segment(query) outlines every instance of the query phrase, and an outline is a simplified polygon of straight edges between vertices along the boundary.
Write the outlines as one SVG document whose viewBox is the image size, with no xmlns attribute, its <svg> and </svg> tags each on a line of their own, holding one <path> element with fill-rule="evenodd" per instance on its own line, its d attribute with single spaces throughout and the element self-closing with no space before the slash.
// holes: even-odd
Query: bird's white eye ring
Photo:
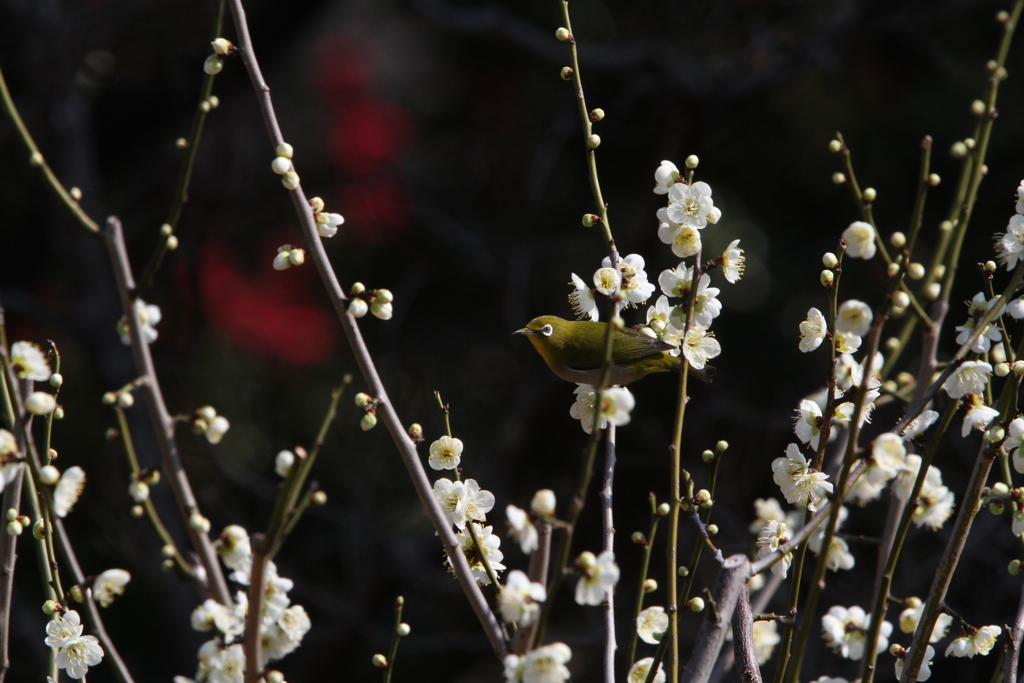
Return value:
<svg viewBox="0 0 1024 683">
<path fill-rule="evenodd" d="M 553 332 L 553 327 L 549 324 L 542 326 L 540 331 L 542 335 L 546 337 L 550 337 Z"/>
</svg>

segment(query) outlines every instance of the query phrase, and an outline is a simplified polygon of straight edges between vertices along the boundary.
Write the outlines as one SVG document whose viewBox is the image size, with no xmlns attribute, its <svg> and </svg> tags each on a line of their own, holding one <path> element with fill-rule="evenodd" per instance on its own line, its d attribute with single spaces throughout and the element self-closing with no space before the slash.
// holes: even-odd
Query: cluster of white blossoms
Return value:
<svg viewBox="0 0 1024 683">
<path fill-rule="evenodd" d="M 610 257 L 605 257 L 599 269 L 592 276 L 593 288 L 589 287 L 576 273 L 571 273 L 571 283 L 575 289 L 568 296 L 575 315 L 581 319 L 587 318 L 593 321 L 599 321 L 599 315 L 596 294 L 601 294 L 607 297 L 614 296 L 619 293 L 620 300 L 624 305 L 631 307 L 646 302 L 654 290 L 654 285 L 649 282 L 646 272 L 644 259 L 639 254 L 630 254 L 620 260 L 618 270 L 613 267 Z"/>
<path fill-rule="evenodd" d="M 10 368 L 19 379 L 35 381 L 49 381 L 53 387 L 59 387 L 63 381 L 59 374 L 52 374 L 46 357 L 42 350 L 34 343 L 25 341 L 20 341 L 12 344 L 10 348 Z M 49 415 L 57 408 L 55 395 L 42 391 L 34 391 L 25 398 L 24 407 L 31 414 L 40 416 Z M 57 413 L 58 418 L 63 413 Z"/>
<path fill-rule="evenodd" d="M 844 658 L 858 661 L 863 657 L 866 643 L 866 632 L 870 624 L 871 615 L 858 606 L 849 607 L 833 606 L 822 618 L 822 633 L 826 644 Z M 879 632 L 876 652 L 884 651 L 888 646 L 888 638 L 894 628 L 890 622 L 883 621 Z"/>
<path fill-rule="evenodd" d="M 205 436 L 209 443 L 216 445 L 221 441 L 230 428 L 230 422 L 223 415 L 218 415 L 215 408 L 208 405 L 195 410 L 190 422 L 193 433 Z"/>
<path fill-rule="evenodd" d="M 787 543 L 801 524 L 801 513 L 794 511 L 784 512 L 781 506 L 775 498 L 755 500 L 756 519 L 750 526 L 750 532 L 758 534 L 757 545 L 758 558 L 763 558 L 778 552 Z M 845 540 L 837 535 L 833 537 L 826 561 L 827 567 L 833 571 L 850 569 L 855 565 L 855 560 Z M 789 552 L 771 566 L 772 573 L 781 578 L 785 578 L 793 559 L 792 553 Z M 824 524 L 817 528 L 808 539 L 808 547 L 816 554 L 821 554 L 825 530 Z M 844 506 L 840 511 L 837 529 L 841 527 L 848 515 L 848 511 Z"/>
<path fill-rule="evenodd" d="M 199 666 L 194 680 L 216 683 L 241 680 L 245 669 L 245 657 L 242 644 L 248 607 L 247 592 L 241 590 L 236 592 L 234 605 L 224 605 L 210 598 L 194 610 L 191 616 L 191 624 L 194 630 L 202 632 L 215 632 L 215 637 L 202 645 L 198 653 Z M 311 627 L 310 619 L 302 605 L 292 604 L 287 594 L 293 587 L 293 581 L 278 575 L 274 562 L 268 562 L 265 575 L 263 611 L 259 625 L 262 650 L 262 665 L 278 660 L 295 650 Z M 233 525 L 225 528 L 217 544 L 219 555 L 226 566 L 231 569 L 230 580 L 248 587 L 253 558 L 248 533 L 241 527 Z"/>
<path fill-rule="evenodd" d="M 62 615 L 58 613 L 46 625 L 45 644 L 56 651 L 55 662 L 57 667 L 64 670 L 71 679 L 82 679 L 87 674 L 89 667 L 99 664 L 104 656 L 104 652 L 96 637 L 91 635 L 83 635 L 83 628 L 78 612 L 69 610 Z"/>
</svg>

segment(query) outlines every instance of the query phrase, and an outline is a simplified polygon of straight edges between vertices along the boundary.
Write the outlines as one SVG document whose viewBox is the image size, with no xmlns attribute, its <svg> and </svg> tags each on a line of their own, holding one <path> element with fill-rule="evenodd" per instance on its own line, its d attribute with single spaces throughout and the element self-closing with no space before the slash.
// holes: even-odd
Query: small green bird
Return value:
<svg viewBox="0 0 1024 683">
<path fill-rule="evenodd" d="M 572 383 L 599 385 L 604 358 L 604 346 L 608 323 L 585 321 L 569 321 L 550 314 L 532 320 L 513 334 L 524 334 L 554 373 L 559 377 Z M 668 352 L 677 347 L 627 328 L 613 334 L 613 363 L 611 373 L 611 384 L 624 385 L 654 372 L 681 371 L 682 361 Z"/>
</svg>

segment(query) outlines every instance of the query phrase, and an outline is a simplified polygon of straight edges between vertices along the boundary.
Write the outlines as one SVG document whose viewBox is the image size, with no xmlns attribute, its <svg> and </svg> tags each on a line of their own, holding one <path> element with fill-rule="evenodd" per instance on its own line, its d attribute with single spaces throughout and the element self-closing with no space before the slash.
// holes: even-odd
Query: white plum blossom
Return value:
<svg viewBox="0 0 1024 683">
<path fill-rule="evenodd" d="M 693 322 L 689 327 L 682 344 L 682 354 L 692 367 L 698 370 L 703 369 L 709 360 L 721 354 L 721 345 L 707 328 Z"/>
<path fill-rule="evenodd" d="M 648 679 L 650 669 L 654 662 L 654 657 L 648 657 L 637 661 L 631 667 L 627 675 L 627 683 L 645 683 Z M 652 683 L 665 683 L 666 679 L 666 674 L 663 667 L 663 664 L 659 663 L 659 668 L 652 679 Z"/>
<path fill-rule="evenodd" d="M 960 637 L 951 642 L 944 654 L 948 656 L 973 658 L 976 654 L 988 655 L 1002 631 L 1001 626 L 991 625 L 980 628 L 972 635 Z"/>
<path fill-rule="evenodd" d="M 781 637 L 778 632 L 777 622 L 774 620 L 758 620 L 753 622 L 752 633 L 755 650 L 755 656 L 759 665 L 763 665 L 768 662 L 772 655 L 775 648 L 781 641 Z"/>
<path fill-rule="evenodd" d="M 606 422 L 616 426 L 622 426 L 630 422 L 630 414 L 635 405 L 635 399 L 631 392 L 625 387 L 611 387 L 602 393 L 599 415 L 602 423 Z"/>
<path fill-rule="evenodd" d="M 757 541 L 758 557 L 763 558 L 771 555 L 778 551 L 782 546 L 790 540 L 786 522 L 772 520 L 760 531 Z M 788 571 L 793 559 L 792 553 L 787 553 L 782 559 L 772 565 L 771 572 L 780 578 L 786 578 Z"/>
<path fill-rule="evenodd" d="M 703 182 L 698 182 L 688 185 L 684 182 L 676 182 L 668 191 L 669 203 L 667 208 L 659 211 L 659 218 L 665 222 L 679 226 L 688 226 L 698 229 L 703 229 L 709 223 L 716 223 L 720 216 L 720 212 L 715 208 L 711 197 L 712 191 L 709 185 Z"/>
<path fill-rule="evenodd" d="M 134 307 L 139 319 L 142 336 L 147 344 L 151 344 L 157 340 L 158 332 L 155 327 L 160 321 L 162 316 L 160 308 L 152 304 L 146 304 L 142 299 L 135 299 Z M 126 319 L 122 318 L 119 324 L 118 329 L 122 343 L 126 345 L 131 345 L 130 330 Z"/>
<path fill-rule="evenodd" d="M 846 541 L 837 535 L 833 535 L 826 559 L 826 567 L 834 572 L 841 569 L 845 570 L 853 568 L 855 564 L 855 560 Z M 816 555 L 820 555 L 825 534 L 822 526 L 808 539 L 808 546 Z"/>
<path fill-rule="evenodd" d="M 670 188 L 677 182 L 680 177 L 679 171 L 675 164 L 667 160 L 663 160 L 660 165 L 656 170 L 654 174 L 656 185 L 653 191 L 656 194 L 662 195 L 667 194 Z"/>
<path fill-rule="evenodd" d="M 814 400 L 804 399 L 797 410 L 797 416 L 794 427 L 795 435 L 804 443 L 809 443 L 812 449 L 817 450 L 819 444 L 822 415 L 820 406 Z"/>
<path fill-rule="evenodd" d="M 840 305 L 837 311 L 835 326 L 838 331 L 849 332 L 861 337 L 867 336 L 873 317 L 872 309 L 864 302 L 851 299 Z"/>
<path fill-rule="evenodd" d="M 950 375 L 942 387 L 951 398 L 958 399 L 970 394 L 982 394 L 992 372 L 992 366 L 988 363 L 977 361 L 965 361 Z"/>
<path fill-rule="evenodd" d="M 42 416 L 43 415 L 48 415 L 53 412 L 56 407 L 56 400 L 53 394 L 41 391 L 37 391 L 28 395 L 25 400 L 24 404 L 26 411 L 34 415 Z"/>
<path fill-rule="evenodd" d="M 904 633 L 911 634 L 915 632 L 925 609 L 925 604 L 918 599 L 915 599 L 916 606 L 910 606 L 903 610 L 900 614 L 898 622 L 900 630 Z M 945 613 L 940 613 L 937 618 L 931 635 L 929 641 L 931 643 L 935 643 L 942 639 L 946 634 L 953 621 L 953 617 Z"/>
<path fill-rule="evenodd" d="M 539 547 L 539 535 L 537 529 L 531 521 L 526 511 L 513 505 L 508 505 L 505 509 L 509 527 L 509 534 L 520 546 L 524 554 L 530 554 Z"/>
<path fill-rule="evenodd" d="M 920 415 L 909 423 L 904 429 L 902 433 L 904 440 L 910 440 L 919 436 L 939 418 L 939 412 L 932 410 L 923 410 Z"/>
<path fill-rule="evenodd" d="M 461 460 L 461 456 L 463 449 L 463 444 L 461 440 L 447 435 L 443 435 L 437 440 L 432 443 L 429 449 L 429 454 L 428 463 L 433 470 L 451 470 L 457 468 Z"/>
<path fill-rule="evenodd" d="M 251 561 L 252 552 L 249 536 L 246 530 L 238 525 L 228 525 L 222 532 L 217 544 L 218 553 L 226 566 L 232 569 L 236 569 L 245 561 Z"/>
<path fill-rule="evenodd" d="M 45 356 L 39 347 L 34 342 L 20 341 L 12 344 L 10 348 L 10 368 L 19 378 L 36 381 L 45 381 L 50 378 L 51 372 Z"/>
<path fill-rule="evenodd" d="M 841 353 L 855 353 L 860 347 L 862 342 L 862 338 L 850 332 L 837 331 L 834 336 L 834 341 L 836 350 Z"/>
<path fill-rule="evenodd" d="M 1018 214 L 1010 217 L 1006 233 L 996 233 L 996 250 L 999 261 L 1007 266 L 1007 270 L 1013 270 L 1016 266 L 1018 260 L 1024 258 L 1024 216 Z"/>
<path fill-rule="evenodd" d="M 935 651 L 931 645 L 927 645 L 925 651 L 924 657 L 915 680 L 919 683 L 930 679 L 931 671 L 930 666 L 933 662 Z M 902 677 L 905 661 L 905 654 L 902 656 L 898 656 L 895 661 L 895 673 L 898 680 Z"/>
<path fill-rule="evenodd" d="M 774 498 L 765 499 L 757 498 L 754 503 L 756 519 L 748 526 L 751 533 L 759 533 L 768 523 L 773 521 L 782 522 L 786 521 L 787 516 L 778 501 Z"/>
<path fill-rule="evenodd" d="M 492 509 L 494 504 L 494 495 L 488 491 L 480 489 L 479 485 L 475 479 L 453 482 L 445 477 L 435 481 L 433 489 L 434 494 L 450 522 L 458 529 L 464 530 L 467 520 L 480 521 L 486 521 L 486 513 Z"/>
<path fill-rule="evenodd" d="M 654 285 L 648 282 L 647 274 L 644 269 L 645 265 L 644 259 L 639 254 L 630 254 L 620 260 L 619 267 L 621 275 L 621 288 L 626 294 L 625 305 L 630 306 L 635 306 L 640 303 L 646 302 L 655 289 Z M 611 257 L 605 257 L 602 262 L 602 269 L 611 267 Z"/>
<path fill-rule="evenodd" d="M 621 274 L 613 268 L 609 267 L 603 267 L 594 272 L 593 280 L 596 290 L 607 296 L 614 294 L 619 288 L 621 284 Z"/>
<path fill-rule="evenodd" d="M 596 391 L 592 385 L 584 384 L 579 384 L 574 392 L 576 398 L 573 404 L 570 408 L 570 416 L 580 421 L 582 429 L 587 433 L 591 433 L 594 425 L 595 415 Z M 607 428 L 607 421 L 603 416 L 598 427 L 602 429 Z"/>
<path fill-rule="evenodd" d="M 812 472 L 806 459 L 796 444 L 788 444 L 785 457 L 777 458 L 772 465 L 774 482 L 779 486 L 787 502 L 807 507 L 812 512 L 817 510 L 819 505 L 823 503 L 827 495 L 833 491 L 833 485 L 825 480 L 829 477 L 824 472 Z"/>
<path fill-rule="evenodd" d="M 575 316 L 580 319 L 588 318 L 595 322 L 599 320 L 599 314 L 595 297 L 592 289 L 584 283 L 582 279 L 574 273 L 571 274 L 572 281 L 570 282 L 575 288 L 569 295 L 569 301 L 571 305 Z"/>
<path fill-rule="evenodd" d="M 602 604 L 605 599 L 607 591 L 613 589 L 619 580 L 620 570 L 614 560 L 614 552 L 607 550 L 596 557 L 588 551 L 581 553 L 576 563 L 580 569 L 581 575 L 577 583 L 575 597 L 577 604 L 594 606 Z"/>
<path fill-rule="evenodd" d="M 655 305 L 648 307 L 646 319 L 647 324 L 656 333 L 660 336 L 666 327 L 672 324 L 670 320 L 674 307 L 670 305 L 668 297 L 662 294 L 657 300 Z"/>
<path fill-rule="evenodd" d="M 1016 192 L 1018 197 L 1015 209 L 1017 214 L 1024 214 L 1024 180 L 1022 180 Z"/>
<path fill-rule="evenodd" d="M 918 527 L 925 526 L 932 530 L 937 530 L 942 527 L 951 515 L 954 506 L 955 496 L 946 486 L 931 480 L 926 476 L 918 500 L 918 505 L 914 510 L 912 520 Z"/>
<path fill-rule="evenodd" d="M 875 235 L 875 229 L 871 224 L 861 221 L 854 221 L 842 232 L 842 238 L 847 244 L 845 254 L 853 258 L 872 259 L 876 252 Z"/>
<path fill-rule="evenodd" d="M 94 599 L 104 608 L 108 607 L 113 601 L 116 596 L 121 595 L 124 591 L 131 578 L 130 573 L 126 570 L 114 568 L 106 570 L 97 576 L 93 583 L 92 592 Z"/>
<path fill-rule="evenodd" d="M 636 619 L 637 636 L 647 644 L 658 644 L 661 640 L 662 635 L 669 629 L 669 618 L 663 607 L 659 606 L 652 606 L 641 611 Z"/>
<path fill-rule="evenodd" d="M 979 291 L 968 304 L 968 319 L 966 323 L 955 328 L 959 333 L 955 343 L 964 344 L 974 335 L 976 326 L 999 301 L 1000 297 L 993 297 L 989 302 L 983 293 Z M 984 353 L 989 351 L 992 342 L 999 342 L 1003 338 L 999 326 L 989 323 L 985 327 L 971 346 L 971 350 L 977 353 Z M 1002 315 L 1002 309 L 996 313 L 996 317 L 993 321 Z"/>
<path fill-rule="evenodd" d="M 1009 425 L 1009 434 L 1002 445 L 1010 452 L 1014 469 L 1019 473 L 1024 473 L 1024 454 L 1021 454 L 1020 449 L 1021 445 L 1024 444 L 1024 418 L 1017 417 Z"/>
<path fill-rule="evenodd" d="M 972 405 L 965 415 L 962 426 L 961 435 L 965 438 L 973 429 L 981 431 L 985 431 L 990 423 L 999 416 L 999 411 L 993 408 L 980 404 L 982 405 Z"/>
<path fill-rule="evenodd" d="M 519 570 L 512 570 L 509 574 L 506 584 L 498 595 L 498 607 L 503 619 L 509 623 L 515 622 L 518 627 L 525 627 L 535 622 L 540 613 L 540 604 L 546 600 L 546 589 L 542 584 L 530 581 L 526 574 Z"/>
<path fill-rule="evenodd" d="M 827 324 L 825 318 L 817 308 L 812 307 L 808 310 L 806 319 L 799 324 L 800 337 L 799 348 L 801 352 L 807 353 L 818 348 L 825 337 L 827 332 Z"/>
<path fill-rule="evenodd" d="M 903 440 L 896 433 L 887 432 L 877 436 L 872 445 L 872 463 L 873 467 L 865 474 L 876 483 L 882 483 L 887 482 L 896 476 L 900 468 L 904 463 L 907 456 L 906 449 Z"/>
<path fill-rule="evenodd" d="M 226 433 L 230 428 L 230 423 L 224 416 L 218 415 L 210 421 L 205 431 L 205 436 L 209 443 L 216 445 L 221 441 Z"/>
<path fill-rule="evenodd" d="M 496 574 L 506 568 L 501 562 L 504 554 L 500 551 L 500 538 L 493 534 L 493 527 L 471 522 L 472 530 L 479 543 L 479 550 L 474 542 L 469 529 L 461 530 L 455 535 L 465 555 L 473 576 L 480 585 L 489 585 L 491 581 L 488 571 L 479 557 L 478 552 L 484 556 L 490 569 Z"/>
<path fill-rule="evenodd" d="M 569 670 L 565 665 L 571 658 L 571 649 L 563 643 L 557 642 L 537 648 L 522 656 L 512 654 L 506 656 L 503 662 L 506 683 L 558 683 L 569 680 L 571 675 Z"/>
<path fill-rule="evenodd" d="M 719 262 L 724 276 L 728 282 L 734 283 L 740 280 L 745 269 L 745 258 L 743 254 L 743 249 L 738 247 L 740 240 L 738 239 L 731 242 L 719 258 Z"/>
<path fill-rule="evenodd" d="M 84 470 L 78 466 L 73 466 L 64 471 L 53 492 L 53 512 L 59 517 L 63 518 L 69 513 L 83 491 L 86 479 Z"/>
<path fill-rule="evenodd" d="M 661 241 L 671 245 L 672 253 L 678 257 L 685 258 L 696 254 L 702 250 L 702 243 L 699 230 L 689 225 L 678 226 L 667 222 L 662 222 L 659 227 L 658 236 Z"/>
<path fill-rule="evenodd" d="M 658 283 L 661 290 L 666 296 L 673 297 L 684 298 L 689 294 L 694 274 L 694 268 L 686 266 L 685 262 L 680 262 L 675 269 L 666 269 L 659 274 Z"/>
<path fill-rule="evenodd" d="M 866 642 L 866 632 L 870 623 L 870 614 L 866 614 L 858 605 L 847 608 L 840 606 L 834 606 L 822 618 L 822 630 L 825 643 L 844 658 L 857 661 L 863 657 Z M 888 637 L 892 631 L 892 623 L 883 620 L 878 636 L 876 652 L 884 651 L 888 646 Z"/>
</svg>

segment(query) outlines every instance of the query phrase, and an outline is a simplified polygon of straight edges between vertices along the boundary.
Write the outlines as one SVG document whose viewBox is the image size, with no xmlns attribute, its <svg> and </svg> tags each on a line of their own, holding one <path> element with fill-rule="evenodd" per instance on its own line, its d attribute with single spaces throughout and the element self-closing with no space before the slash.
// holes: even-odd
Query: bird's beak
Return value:
<svg viewBox="0 0 1024 683">
<path fill-rule="evenodd" d="M 533 330 L 524 327 L 524 328 L 515 331 L 511 334 L 533 334 Z"/>
</svg>

